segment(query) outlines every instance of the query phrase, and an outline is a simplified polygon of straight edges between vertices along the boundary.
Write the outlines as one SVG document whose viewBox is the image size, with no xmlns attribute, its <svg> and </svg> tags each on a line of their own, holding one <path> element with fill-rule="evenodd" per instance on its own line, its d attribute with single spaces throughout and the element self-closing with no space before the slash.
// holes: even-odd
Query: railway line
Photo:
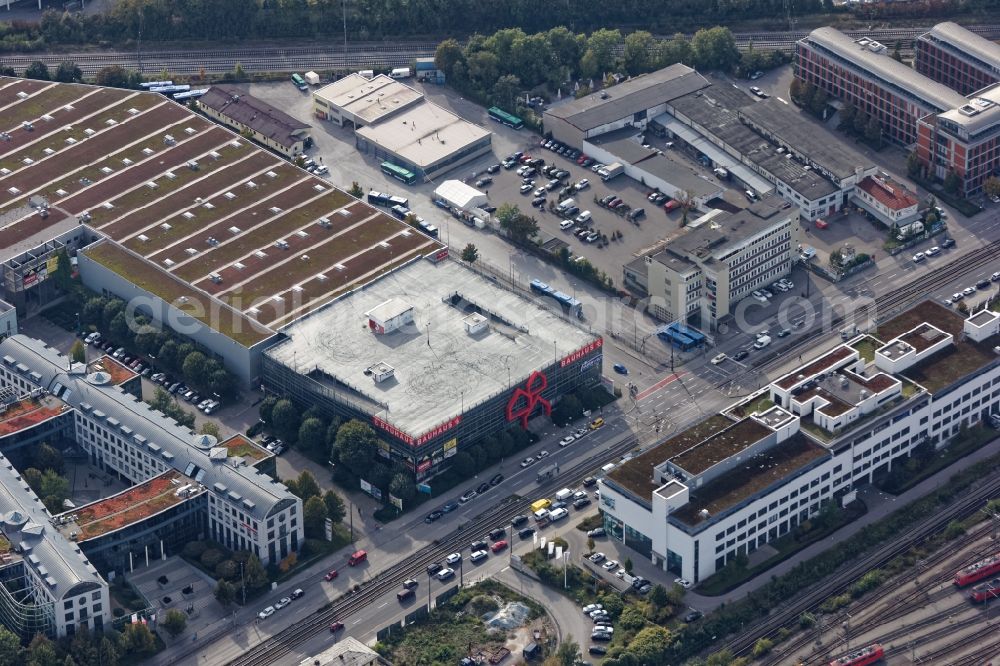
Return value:
<svg viewBox="0 0 1000 666">
<path fill-rule="evenodd" d="M 307 621 L 287 628 L 255 646 L 229 662 L 228 666 L 262 666 L 272 664 L 296 645 L 316 634 L 325 631 L 331 621 L 342 619 L 385 594 L 400 587 L 403 580 L 425 574 L 426 565 L 440 560 L 449 553 L 465 547 L 473 540 L 481 538 L 492 529 L 508 526 L 514 516 L 527 512 L 532 499 L 513 496 L 488 512 L 472 520 L 469 525 L 456 530 L 446 538 L 423 548 L 389 569 L 378 574 L 362 587 L 358 593 L 342 597 Z M 569 484 L 577 483 L 602 464 L 618 457 L 638 444 L 638 439 L 632 434 L 623 434 L 605 450 L 567 468 L 565 472 L 541 485 L 537 490 L 538 496 L 546 496 Z"/>
<path fill-rule="evenodd" d="M 148 73 L 166 71 L 176 75 L 195 75 L 203 70 L 210 74 L 219 74 L 232 71 L 238 63 L 246 72 L 284 72 L 314 70 L 341 70 L 406 66 L 413 58 L 433 56 L 438 42 L 395 40 L 391 42 L 356 42 L 344 47 L 332 47 L 325 43 L 308 43 L 297 46 L 281 47 L 272 45 L 240 46 L 230 49 L 217 48 L 178 50 L 155 48 L 145 51 L 120 50 L 2 54 L 0 61 L 22 72 L 33 60 L 40 60 L 53 69 L 64 59 L 75 60 L 85 77 L 93 77 L 102 67 L 114 64 Z M 796 41 L 808 35 L 808 31 L 734 33 L 737 48 L 745 51 L 752 45 L 755 49 L 792 51 Z M 904 51 L 910 51 L 914 38 L 930 29 L 925 27 L 897 28 L 846 31 L 849 35 L 873 37 L 891 47 L 900 40 Z M 971 25 L 969 29 L 989 39 L 1000 39 L 1000 25 Z M 660 39 L 670 39 L 673 35 L 660 35 Z M 621 44 L 617 48 L 620 55 L 624 48 Z"/>
<path fill-rule="evenodd" d="M 726 647 L 738 656 L 749 654 L 758 638 L 775 636 L 782 628 L 795 622 L 801 614 L 815 608 L 827 598 L 842 592 L 854 581 L 865 573 L 882 565 L 920 543 L 933 534 L 942 530 L 952 520 L 961 519 L 979 510 L 984 503 L 1000 494 L 1000 477 L 992 477 L 944 509 L 913 528 L 906 534 L 845 566 L 836 574 L 818 583 L 805 592 L 775 609 L 771 613 L 727 641 Z"/>
</svg>

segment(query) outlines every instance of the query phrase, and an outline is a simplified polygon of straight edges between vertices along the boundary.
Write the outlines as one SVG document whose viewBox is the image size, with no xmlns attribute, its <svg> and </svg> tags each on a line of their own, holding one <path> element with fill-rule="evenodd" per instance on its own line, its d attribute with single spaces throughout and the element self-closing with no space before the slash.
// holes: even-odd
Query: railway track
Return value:
<svg viewBox="0 0 1000 666">
<path fill-rule="evenodd" d="M 481 538 L 492 529 L 508 526 L 511 518 L 527 511 L 532 499 L 512 497 L 489 512 L 473 519 L 468 526 L 458 529 L 446 538 L 423 548 L 387 570 L 380 572 L 357 593 L 342 597 L 325 610 L 318 611 L 316 615 L 301 623 L 285 629 L 228 662 L 229 666 L 262 666 L 272 664 L 296 645 L 318 633 L 325 631 L 332 620 L 342 620 L 379 597 L 399 587 L 404 580 L 426 573 L 424 568 L 430 563 L 441 560 L 445 555 L 465 547 L 473 540 Z M 541 485 L 536 492 L 540 496 L 546 496 L 569 484 L 575 484 L 602 464 L 618 457 L 638 444 L 638 439 L 633 435 L 624 435 L 605 450 L 567 469 L 556 478 Z"/>
<path fill-rule="evenodd" d="M 961 555 L 959 562 L 951 562 L 951 559 L 990 530 L 989 524 L 979 526 L 948 545 L 948 549 L 942 548 L 923 560 L 925 575 L 928 569 L 939 566 L 944 575 L 935 576 L 932 580 L 925 580 L 919 588 L 913 589 L 900 597 L 887 598 L 907 586 L 909 582 L 919 577 L 919 572 L 914 569 L 894 578 L 878 590 L 865 596 L 861 601 L 848 608 L 853 619 L 865 613 L 871 613 L 871 617 L 851 625 L 852 635 L 859 635 L 879 625 L 906 615 L 919 607 L 944 598 L 955 591 L 950 587 L 925 595 L 926 589 L 951 580 L 954 571 L 982 558 L 983 554 L 992 549 L 979 549 L 975 553 Z M 809 631 L 800 633 L 791 640 L 778 645 L 772 653 L 758 662 L 759 666 L 774 666 L 808 646 L 817 635 Z"/>
<path fill-rule="evenodd" d="M 840 572 L 813 586 L 807 591 L 775 609 L 761 620 L 728 640 L 725 646 L 737 656 L 749 654 L 758 638 L 775 636 L 781 628 L 794 622 L 802 613 L 815 608 L 827 598 L 844 591 L 851 583 L 867 572 L 882 565 L 920 543 L 931 535 L 945 528 L 951 520 L 964 518 L 978 510 L 988 500 L 1000 495 L 1000 477 L 993 477 L 954 502 L 945 509 L 930 517 L 901 537 L 880 547 L 871 553 L 842 568 Z"/>
<path fill-rule="evenodd" d="M 232 71 L 238 62 L 246 72 L 284 72 L 314 70 L 341 70 L 408 65 L 413 58 L 433 56 L 438 42 L 395 40 L 391 42 L 360 42 L 348 44 L 347 49 L 314 43 L 298 46 L 280 47 L 269 45 L 223 49 L 184 50 L 156 49 L 144 52 L 120 50 L 69 52 L 50 52 L 29 54 L 13 53 L 0 56 L 2 62 L 22 72 L 33 60 L 40 60 L 52 68 L 65 59 L 74 60 L 80 67 L 85 77 L 92 77 L 104 66 L 114 64 L 151 73 L 164 70 L 177 75 L 194 75 L 203 70 L 207 73 L 218 74 Z M 756 32 L 734 34 L 737 47 L 742 50 L 750 48 L 791 52 L 798 40 L 808 35 L 808 31 Z M 846 31 L 851 36 L 868 36 L 892 46 L 898 40 L 908 52 L 915 38 L 930 28 L 924 27 Z M 990 39 L 1000 39 L 1000 25 L 976 25 L 968 29 Z M 620 56 L 624 50 L 620 43 L 616 50 Z M 660 35 L 660 39 L 670 39 L 672 35 Z"/>
</svg>

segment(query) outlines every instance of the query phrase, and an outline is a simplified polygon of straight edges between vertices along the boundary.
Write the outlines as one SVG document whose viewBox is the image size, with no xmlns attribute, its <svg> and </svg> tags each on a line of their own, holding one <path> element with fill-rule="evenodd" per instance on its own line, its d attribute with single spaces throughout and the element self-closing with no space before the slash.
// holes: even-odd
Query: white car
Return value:
<svg viewBox="0 0 1000 666">
<path fill-rule="evenodd" d="M 627 572 L 624 568 L 620 568 L 615 574 L 617 578 L 622 579 L 623 579 Z"/>
<path fill-rule="evenodd" d="M 711 359 L 711 363 L 715 365 L 721 364 L 728 356 L 724 353 L 720 353 Z"/>
<path fill-rule="evenodd" d="M 291 603 L 291 599 L 288 597 L 284 597 L 274 604 L 275 610 L 280 610 L 287 606 Z"/>
<path fill-rule="evenodd" d="M 593 554 L 589 557 L 590 561 L 595 563 L 599 563 L 604 560 L 606 556 L 602 552 L 598 552 Z"/>
<path fill-rule="evenodd" d="M 537 456 L 539 460 L 540 460 L 548 456 L 549 454 L 550 453 L 546 450 L 542 450 L 538 452 Z"/>
<path fill-rule="evenodd" d="M 579 181 L 575 184 L 574 189 L 578 191 L 582 191 L 590 186 L 588 179 L 584 178 Z"/>
<path fill-rule="evenodd" d="M 936 246 L 933 246 L 924 253 L 926 257 L 931 257 L 935 256 L 941 252 L 940 247 Z"/>
<path fill-rule="evenodd" d="M 523 469 L 529 466 L 535 462 L 535 459 L 532 457 L 528 457 L 521 461 L 520 465 Z"/>
<path fill-rule="evenodd" d="M 559 444 L 562 448 L 574 442 L 576 438 L 571 435 L 565 437 L 561 440 Z"/>
<path fill-rule="evenodd" d="M 560 224 L 560 229 L 562 230 L 566 230 L 572 227 L 573 227 L 574 223 L 572 220 L 563 220 Z"/>
<path fill-rule="evenodd" d="M 963 292 L 966 296 L 972 295 L 976 292 L 976 288 L 971 286 L 964 289 Z"/>
<path fill-rule="evenodd" d="M 530 192 L 532 188 L 532 186 L 528 184 L 523 184 L 519 189 L 520 193 L 523 194 Z"/>
<path fill-rule="evenodd" d="M 619 564 L 616 560 L 609 560 L 601 566 L 607 571 L 611 571 L 617 568 Z"/>
<path fill-rule="evenodd" d="M 603 605 L 599 603 L 589 604 L 583 607 L 583 613 L 588 614 L 594 611 L 599 610 L 603 610 Z"/>
<path fill-rule="evenodd" d="M 452 565 L 456 564 L 462 560 L 462 556 L 461 553 L 456 552 L 448 555 L 445 559 L 445 561 L 448 565 Z"/>
<path fill-rule="evenodd" d="M 275 610 L 274 606 L 269 606 L 264 609 L 258 613 L 258 618 L 262 620 L 267 618 L 274 614 Z"/>
<path fill-rule="evenodd" d="M 476 563 L 488 557 L 488 552 L 485 550 L 479 550 L 471 553 L 470 558 L 471 562 Z"/>
<path fill-rule="evenodd" d="M 926 257 L 924 253 L 923 252 L 919 252 L 914 255 L 913 254 L 912 260 L 914 263 L 918 263 L 924 261 Z"/>
<path fill-rule="evenodd" d="M 690 589 L 692 585 L 691 582 L 683 578 L 677 578 L 674 580 L 674 584 L 679 585 L 685 589 Z"/>
<path fill-rule="evenodd" d="M 444 581 L 454 577 L 455 571 L 449 567 L 445 567 L 439 571 L 436 575 L 439 580 Z"/>
<path fill-rule="evenodd" d="M 534 197 L 539 197 L 545 195 L 547 190 L 543 187 L 538 187 L 533 193 Z"/>
</svg>

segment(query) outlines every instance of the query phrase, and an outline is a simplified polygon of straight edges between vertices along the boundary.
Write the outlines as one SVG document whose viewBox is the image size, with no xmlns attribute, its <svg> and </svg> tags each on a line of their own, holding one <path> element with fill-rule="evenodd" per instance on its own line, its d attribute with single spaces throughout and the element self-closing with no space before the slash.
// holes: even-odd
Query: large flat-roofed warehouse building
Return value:
<svg viewBox="0 0 1000 666">
<path fill-rule="evenodd" d="M 282 330 L 287 339 L 268 350 L 264 358 L 264 383 L 267 388 L 344 417 L 361 419 L 373 425 L 388 446 L 379 453 L 404 463 L 422 480 L 447 467 L 447 459 L 466 446 L 541 413 L 569 392 L 600 381 L 602 338 L 455 263 L 416 261 L 370 284 Z"/>
<path fill-rule="evenodd" d="M 654 72 L 635 77 L 608 89 L 551 107 L 544 112 L 544 130 L 557 140 L 572 146 L 580 147 L 586 139 L 628 126 L 643 129 L 648 122 L 665 110 L 666 102 L 708 86 L 710 82 L 693 69 L 685 65 L 676 64 Z"/>
<path fill-rule="evenodd" d="M 281 327 L 364 282 L 420 256 L 439 261 L 448 255 L 443 244 L 402 222 L 173 101 L 155 93 L 0 77 L 0 105 L 10 128 L 0 146 L 0 258 L 1 296 L 26 316 L 52 300 L 56 284 L 48 278 L 62 252 L 76 258 L 82 283 L 97 292 L 135 301 L 144 313 L 184 335 L 248 386 L 259 374 L 259 356 Z"/>
<path fill-rule="evenodd" d="M 316 116 L 344 127 L 354 128 L 356 145 L 360 151 L 409 170 L 421 179 L 430 179 L 489 152 L 491 148 L 491 132 L 425 99 L 422 93 L 392 78 L 382 75 L 369 79 L 355 73 L 314 92 L 314 112 Z"/>
</svg>

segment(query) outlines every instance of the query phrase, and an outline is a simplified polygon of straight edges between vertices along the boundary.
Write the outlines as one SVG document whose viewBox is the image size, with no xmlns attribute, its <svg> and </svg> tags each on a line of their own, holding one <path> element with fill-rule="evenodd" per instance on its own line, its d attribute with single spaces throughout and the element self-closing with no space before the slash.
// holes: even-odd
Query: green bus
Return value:
<svg viewBox="0 0 1000 666">
<path fill-rule="evenodd" d="M 294 85 L 300 90 L 307 90 L 308 86 L 303 78 L 297 73 L 293 73 L 291 76 L 291 79 Z"/>
<path fill-rule="evenodd" d="M 523 122 L 520 118 L 505 112 L 497 107 L 493 107 L 488 110 L 488 115 L 494 120 L 517 130 L 521 129 L 523 126 Z"/>
<path fill-rule="evenodd" d="M 416 174 L 408 170 L 387 161 L 381 163 L 381 171 L 385 174 L 390 176 L 406 184 L 413 184 L 416 180 Z"/>
</svg>

